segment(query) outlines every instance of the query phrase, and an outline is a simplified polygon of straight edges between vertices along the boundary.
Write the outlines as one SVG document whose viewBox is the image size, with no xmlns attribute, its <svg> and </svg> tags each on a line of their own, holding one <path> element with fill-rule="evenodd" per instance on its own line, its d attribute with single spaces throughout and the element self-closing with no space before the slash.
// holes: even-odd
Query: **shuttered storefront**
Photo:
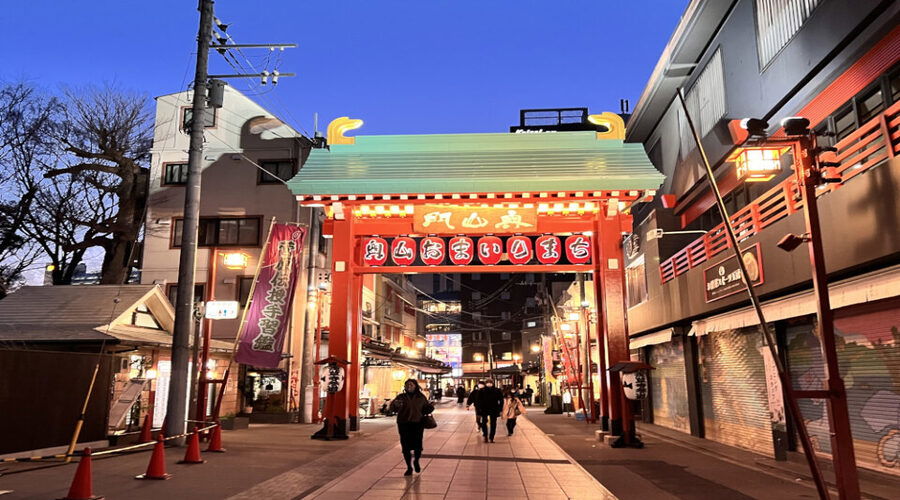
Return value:
<svg viewBox="0 0 900 500">
<path fill-rule="evenodd" d="M 655 369 L 650 372 L 650 390 L 652 405 L 653 423 L 659 425 L 684 432 L 690 432 L 687 388 L 686 384 L 683 339 L 675 336 L 671 341 L 649 347 L 649 362 Z"/>
<path fill-rule="evenodd" d="M 836 312 L 835 327 L 837 352 L 842 376 L 847 390 L 848 404 L 857 462 L 860 466 L 900 476 L 900 300 L 892 300 L 841 309 Z M 788 328 L 786 337 L 791 375 L 795 389 L 816 390 L 824 388 L 825 374 L 818 336 L 812 324 Z M 831 453 L 831 447 L 826 406 L 823 400 L 800 399 L 799 403 L 815 447 L 823 456 Z"/>
<path fill-rule="evenodd" d="M 767 393 L 764 362 L 761 351 L 764 346 L 761 335 L 756 328 L 743 328 L 710 333 L 699 338 L 701 384 L 705 437 L 715 441 L 752 450 L 768 455 L 773 455 L 773 442 Z"/>
</svg>

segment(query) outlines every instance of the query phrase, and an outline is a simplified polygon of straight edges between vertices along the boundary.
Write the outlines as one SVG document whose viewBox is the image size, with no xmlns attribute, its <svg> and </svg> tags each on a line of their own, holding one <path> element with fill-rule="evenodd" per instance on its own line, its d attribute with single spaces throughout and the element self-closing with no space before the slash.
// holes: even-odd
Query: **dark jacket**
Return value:
<svg viewBox="0 0 900 500">
<path fill-rule="evenodd" d="M 434 407 L 428 401 L 426 397 L 422 393 L 417 391 L 411 394 L 406 392 L 399 394 L 391 403 L 390 408 L 397 413 L 397 423 L 415 422 L 419 422 L 424 415 L 430 414 L 434 411 Z"/>
<path fill-rule="evenodd" d="M 465 389 L 462 387 L 458 387 L 456 390 L 456 395 L 458 398 L 462 398 L 465 397 L 466 393 Z"/>
<path fill-rule="evenodd" d="M 499 388 L 493 387 L 485 387 L 473 392 L 469 399 L 469 404 L 474 404 L 477 414 L 498 416 L 502 410 L 504 397 L 502 392 Z"/>
</svg>

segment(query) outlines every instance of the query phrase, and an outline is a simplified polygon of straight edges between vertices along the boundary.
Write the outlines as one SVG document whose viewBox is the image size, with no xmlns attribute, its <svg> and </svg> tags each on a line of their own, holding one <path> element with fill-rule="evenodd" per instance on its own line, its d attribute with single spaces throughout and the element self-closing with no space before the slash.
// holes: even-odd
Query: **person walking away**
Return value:
<svg viewBox="0 0 900 500">
<path fill-rule="evenodd" d="M 468 411 L 475 402 L 477 395 L 479 391 L 485 388 L 485 384 L 483 380 L 479 380 L 476 385 L 471 392 L 470 392 L 466 401 L 466 410 Z M 476 426 L 481 430 L 481 424 L 476 405 Z"/>
<path fill-rule="evenodd" d="M 502 418 L 506 420 L 506 427 L 508 432 L 508 436 L 512 436 L 516 425 L 516 420 L 518 416 L 527 413 L 521 399 L 517 398 L 512 392 L 507 392 L 504 399 L 503 408 L 501 414 Z"/>
<path fill-rule="evenodd" d="M 422 453 L 424 428 L 423 417 L 431 414 L 434 410 L 434 406 L 430 404 L 427 398 L 423 393 L 417 380 L 409 379 L 404 384 L 404 391 L 391 402 L 391 410 L 397 412 L 397 423 L 402 452 L 407 468 L 405 476 L 412 475 L 413 468 L 418 474 L 421 470 L 419 461 Z"/>
<path fill-rule="evenodd" d="M 534 391 L 529 384 L 528 386 L 527 384 L 525 391 L 525 397 L 528 406 L 532 406 L 533 400 Z"/>
<path fill-rule="evenodd" d="M 464 386 L 463 385 L 459 385 L 456 389 L 457 402 L 458 406 L 462 406 L 465 401 L 466 395 L 466 391 Z"/>
<path fill-rule="evenodd" d="M 484 442 L 494 442 L 497 420 L 503 407 L 503 401 L 504 397 L 502 392 L 494 386 L 494 381 L 489 379 L 484 382 L 484 387 L 474 391 L 474 398 L 470 396 L 470 402 L 476 407 L 476 417 L 479 428 L 483 434 Z"/>
</svg>

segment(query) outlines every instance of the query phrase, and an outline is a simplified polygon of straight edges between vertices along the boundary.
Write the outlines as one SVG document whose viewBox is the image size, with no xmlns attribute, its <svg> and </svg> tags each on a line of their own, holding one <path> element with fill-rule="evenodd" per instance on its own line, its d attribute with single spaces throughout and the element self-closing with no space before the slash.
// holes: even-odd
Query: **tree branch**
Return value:
<svg viewBox="0 0 900 500">
<path fill-rule="evenodd" d="M 52 178 L 61 175 L 68 174 L 72 174 L 84 172 L 98 172 L 116 175 L 118 174 L 118 168 L 98 163 L 81 163 L 68 167 L 49 171 L 44 174 L 44 178 Z"/>
</svg>

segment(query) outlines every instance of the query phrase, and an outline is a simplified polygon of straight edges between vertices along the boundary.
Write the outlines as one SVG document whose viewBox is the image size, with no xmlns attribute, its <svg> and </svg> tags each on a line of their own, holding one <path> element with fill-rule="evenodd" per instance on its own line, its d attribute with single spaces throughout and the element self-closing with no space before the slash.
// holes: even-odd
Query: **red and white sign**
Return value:
<svg viewBox="0 0 900 500">
<path fill-rule="evenodd" d="M 475 246 L 474 242 L 471 238 L 463 236 L 457 236 L 449 240 L 449 257 L 452 263 L 456 265 L 468 265 L 473 261 L 475 252 Z"/>
<path fill-rule="evenodd" d="M 391 260 L 395 265 L 406 266 L 411 265 L 415 262 L 417 245 L 414 239 L 409 237 L 398 237 L 393 240 L 391 246 Z"/>
<path fill-rule="evenodd" d="M 588 263 L 591 259 L 591 239 L 589 236 L 577 234 L 567 237 L 565 241 L 565 249 L 567 258 L 571 264 L 583 264 Z"/>
<path fill-rule="evenodd" d="M 421 240 L 420 247 L 420 253 L 422 261 L 427 265 L 440 265 L 444 260 L 446 252 L 446 248 L 444 240 L 438 237 L 426 237 Z"/>
<path fill-rule="evenodd" d="M 550 235 L 545 235 L 538 238 L 535 243 L 535 251 L 537 259 L 541 264 L 554 264 L 560 261 L 562 253 L 562 244 L 560 238 Z"/>
<path fill-rule="evenodd" d="M 533 251 L 530 238 L 523 236 L 514 236 L 507 239 L 507 252 L 510 263 L 517 265 L 526 264 L 533 258 Z"/>
<path fill-rule="evenodd" d="M 384 238 L 376 237 L 371 237 L 363 240 L 363 262 L 368 266 L 380 266 L 386 263 L 388 256 L 388 246 L 386 241 Z"/>
<path fill-rule="evenodd" d="M 503 244 L 501 238 L 494 236 L 480 237 L 477 243 L 477 248 L 479 261 L 485 265 L 495 265 L 499 263 L 503 254 Z"/>
</svg>

